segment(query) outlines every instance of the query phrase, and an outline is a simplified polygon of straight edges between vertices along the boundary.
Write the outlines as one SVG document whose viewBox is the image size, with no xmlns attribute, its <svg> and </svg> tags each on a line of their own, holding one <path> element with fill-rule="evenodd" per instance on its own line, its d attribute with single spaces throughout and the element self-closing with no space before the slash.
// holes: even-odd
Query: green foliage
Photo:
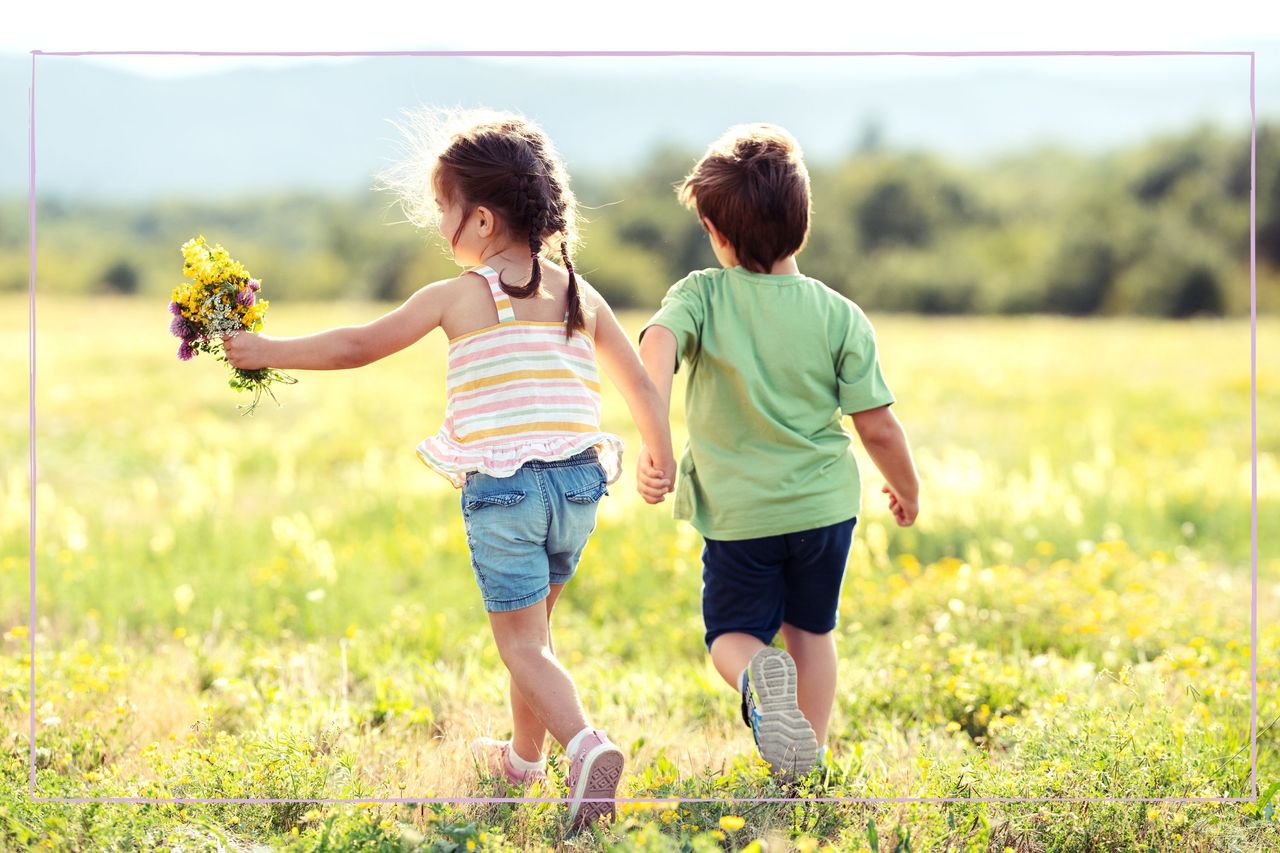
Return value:
<svg viewBox="0 0 1280 853">
<path fill-rule="evenodd" d="M 1249 147 L 1247 137 L 1203 126 L 1112 153 L 1089 156 L 1041 146 L 980 164 L 949 163 L 927 153 L 888 150 L 875 142 L 875 132 L 842 163 L 811 163 L 814 217 L 800 267 L 870 309 L 935 314 L 997 313 L 1132 314 L 1171 317 L 1248 312 Z M 234 249 L 263 279 L 273 299 L 403 299 L 426 283 L 458 273 L 438 234 L 425 235 L 404 224 L 387 198 L 371 193 L 359 199 L 298 194 L 210 203 L 171 200 L 136 206 L 83 205 L 69 199 L 41 198 L 37 211 L 39 292 L 166 293 L 176 280 L 176 247 L 188 233 L 202 232 Z M 576 192 L 584 206 L 583 247 L 576 266 L 617 307 L 652 308 L 685 273 L 716 264 L 695 214 L 679 206 L 674 190 L 697 159 L 697 152 L 659 147 L 629 175 L 575 175 Z M 1280 142 L 1273 124 L 1258 127 L 1258 213 L 1259 303 L 1264 312 L 1280 306 Z M 0 204 L 0 291 L 25 289 L 28 282 L 24 199 Z"/>
</svg>

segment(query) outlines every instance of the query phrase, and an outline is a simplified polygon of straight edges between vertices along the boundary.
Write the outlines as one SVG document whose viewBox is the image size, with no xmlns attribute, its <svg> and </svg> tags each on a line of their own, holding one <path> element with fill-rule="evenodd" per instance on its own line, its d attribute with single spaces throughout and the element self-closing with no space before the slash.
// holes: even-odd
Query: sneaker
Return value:
<svg viewBox="0 0 1280 853">
<path fill-rule="evenodd" d="M 472 742 L 472 752 L 491 777 L 500 778 L 505 777 L 510 784 L 518 787 L 545 778 L 545 771 L 539 770 L 522 771 L 515 768 L 511 762 L 510 756 L 511 742 L 482 737 Z"/>
<path fill-rule="evenodd" d="M 609 822 L 616 817 L 615 801 L 624 763 L 623 752 L 602 732 L 593 730 L 584 740 L 571 758 L 567 781 L 571 797 L 569 815 L 571 830 L 577 830 L 596 822 L 603 816 Z M 584 802 L 584 800 L 597 800 L 597 802 Z"/>
<path fill-rule="evenodd" d="M 796 695 L 797 675 L 794 661 L 785 650 L 767 646 L 758 652 L 749 663 L 742 691 L 743 715 L 751 727 L 757 748 L 776 776 L 797 776 L 807 773 L 818 761 L 818 747 L 814 731 L 798 707 Z"/>
</svg>

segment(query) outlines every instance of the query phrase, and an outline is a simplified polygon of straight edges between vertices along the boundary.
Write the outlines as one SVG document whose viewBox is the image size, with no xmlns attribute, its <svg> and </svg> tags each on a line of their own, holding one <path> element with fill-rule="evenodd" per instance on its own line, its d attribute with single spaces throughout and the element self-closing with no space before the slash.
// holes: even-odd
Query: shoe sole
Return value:
<svg viewBox="0 0 1280 853">
<path fill-rule="evenodd" d="M 576 830 L 595 823 L 602 818 L 612 822 L 616 816 L 615 801 L 624 763 L 624 756 L 618 748 L 609 746 L 601 748 L 586 757 L 577 786 L 578 790 L 574 792 L 570 815 L 571 830 Z M 583 802 L 583 800 L 602 800 L 599 802 Z"/>
<path fill-rule="evenodd" d="M 785 651 L 775 648 L 766 648 L 755 655 L 749 665 L 749 680 L 759 699 L 757 709 L 760 715 L 757 733 L 761 754 L 775 774 L 790 775 L 801 775 L 808 772 L 817 763 L 818 749 L 815 732 L 798 707 L 796 698 L 797 676 L 794 660 Z"/>
</svg>

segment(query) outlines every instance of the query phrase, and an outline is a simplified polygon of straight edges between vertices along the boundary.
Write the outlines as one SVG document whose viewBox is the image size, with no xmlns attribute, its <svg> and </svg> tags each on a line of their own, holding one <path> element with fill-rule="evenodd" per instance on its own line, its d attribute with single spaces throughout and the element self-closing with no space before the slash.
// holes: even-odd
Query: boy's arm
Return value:
<svg viewBox="0 0 1280 853">
<path fill-rule="evenodd" d="M 918 513 L 919 486 L 917 474 L 904 430 L 889 406 L 886 405 L 851 414 L 851 419 L 862 443 L 871 458 L 886 480 L 885 492 L 889 495 L 890 508 L 899 526 L 909 526 L 914 523 Z"/>
<path fill-rule="evenodd" d="M 623 396 L 640 433 L 644 448 L 642 452 L 651 462 L 653 470 L 647 478 L 636 485 L 649 503 L 659 502 L 666 493 L 672 490 L 675 473 L 675 464 L 668 419 L 669 379 L 666 395 L 662 395 L 646 371 L 629 339 L 606 302 L 591 290 L 596 316 L 595 340 L 597 355 L 603 367 Z"/>
<path fill-rule="evenodd" d="M 228 362 L 235 367 L 247 370 L 264 368 L 328 370 L 360 367 L 385 357 L 410 345 L 440 325 L 444 307 L 446 286 L 457 279 L 435 283 L 421 288 L 400 306 L 378 319 L 360 326 L 344 326 L 305 336 L 293 337 L 272 337 L 243 331 L 223 340 Z"/>
</svg>

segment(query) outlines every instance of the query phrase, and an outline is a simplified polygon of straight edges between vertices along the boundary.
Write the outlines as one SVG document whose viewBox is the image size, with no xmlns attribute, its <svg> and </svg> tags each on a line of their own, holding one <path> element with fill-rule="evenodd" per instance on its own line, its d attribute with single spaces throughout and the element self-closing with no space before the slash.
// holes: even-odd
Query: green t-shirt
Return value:
<svg viewBox="0 0 1280 853">
<path fill-rule="evenodd" d="M 679 462 L 673 516 L 688 520 L 707 538 L 725 540 L 747 539 L 817 528 L 849 519 L 860 513 L 860 480 L 848 433 L 840 417 L 895 402 L 880 370 L 873 328 L 859 306 L 815 279 L 799 274 L 771 275 L 736 267 L 695 271 L 671 287 L 649 324 L 667 327 L 677 339 L 677 364 L 687 364 L 686 415 L 689 439 Z"/>
</svg>

